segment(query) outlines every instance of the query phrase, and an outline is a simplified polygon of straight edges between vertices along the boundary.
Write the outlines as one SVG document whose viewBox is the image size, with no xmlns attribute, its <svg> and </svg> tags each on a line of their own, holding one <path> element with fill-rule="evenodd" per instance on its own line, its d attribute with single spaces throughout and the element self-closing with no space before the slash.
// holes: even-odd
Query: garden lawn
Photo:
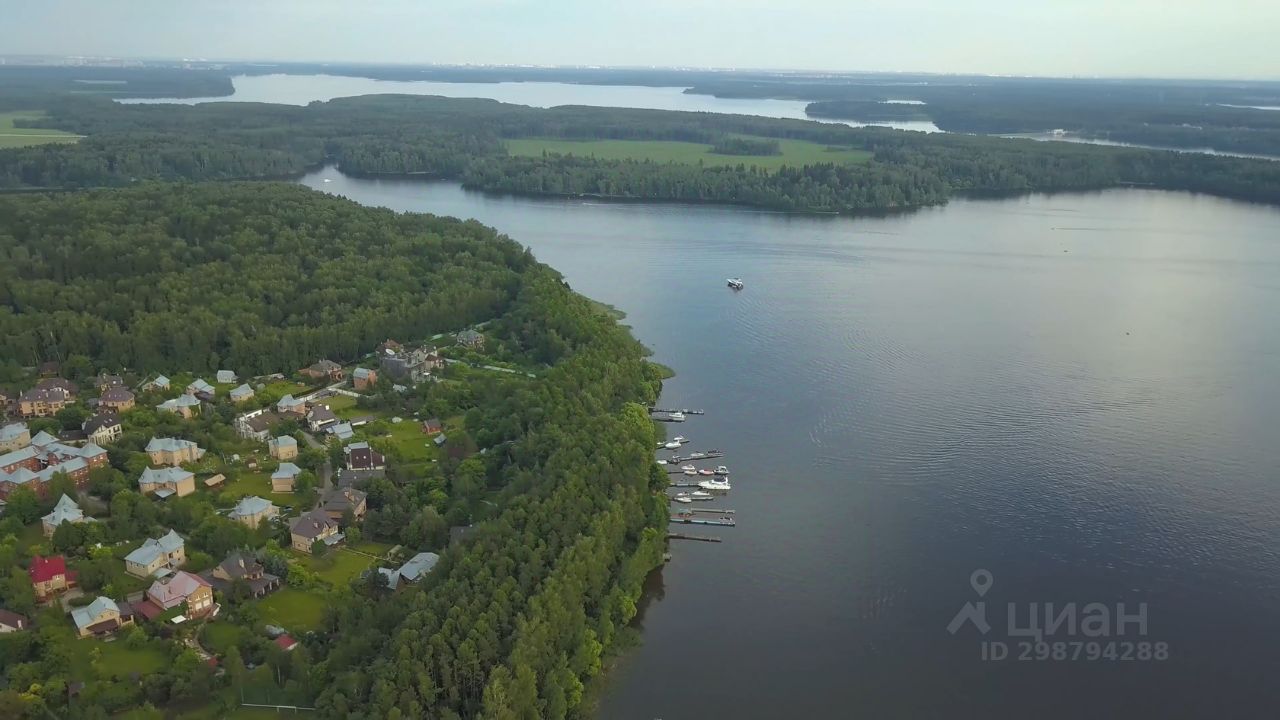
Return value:
<svg viewBox="0 0 1280 720">
<path fill-rule="evenodd" d="M 100 657 L 90 666 L 98 677 L 125 677 L 135 672 L 141 675 L 157 672 L 169 664 L 169 660 L 163 651 L 149 647 L 135 650 L 127 646 L 123 636 L 129 632 L 126 628 L 115 641 L 110 642 L 94 639 L 80 640 L 86 665 L 80 668 L 88 667 L 88 658 L 93 649 L 100 650 Z"/>
<path fill-rule="evenodd" d="M 353 579 L 357 577 L 376 563 L 375 559 L 340 548 L 336 550 L 331 550 L 326 557 L 320 558 L 312 556 L 305 556 L 298 559 L 299 563 L 322 579 L 336 587 L 344 587 Z"/>
<path fill-rule="evenodd" d="M 305 632 L 318 629 L 322 621 L 327 601 L 323 594 L 314 591 L 310 592 L 294 588 L 286 587 L 258 601 L 258 606 L 265 622 L 282 627 L 292 632 Z"/>
<path fill-rule="evenodd" d="M 214 491 L 220 493 L 229 493 L 237 499 L 247 496 L 255 495 L 269 500 L 278 506 L 295 506 L 298 502 L 298 495 L 291 493 L 275 493 L 271 492 L 270 474 L 266 472 L 242 472 L 235 481 L 227 483 L 220 489 Z"/>
</svg>

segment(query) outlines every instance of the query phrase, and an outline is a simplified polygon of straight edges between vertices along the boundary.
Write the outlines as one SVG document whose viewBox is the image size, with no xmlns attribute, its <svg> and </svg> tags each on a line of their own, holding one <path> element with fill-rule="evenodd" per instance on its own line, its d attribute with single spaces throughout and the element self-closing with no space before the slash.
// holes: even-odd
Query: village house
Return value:
<svg viewBox="0 0 1280 720">
<path fill-rule="evenodd" d="M 198 378 L 192 381 L 185 389 L 186 394 L 196 396 L 204 400 L 212 400 L 216 394 L 216 389 L 206 381 Z"/>
<path fill-rule="evenodd" d="M 336 483 L 339 488 L 357 487 L 372 478 L 386 478 L 386 471 L 382 469 L 370 470 L 361 470 L 339 469 L 336 474 Z"/>
<path fill-rule="evenodd" d="M 148 468 L 144 470 L 138 481 L 140 492 L 144 495 L 152 494 L 162 499 L 175 495 L 182 498 L 195 492 L 195 478 L 194 474 L 179 467 L 166 467 L 159 469 Z"/>
<path fill-rule="evenodd" d="M 318 405 L 311 408 L 307 415 L 307 419 L 308 427 L 314 432 L 318 432 L 331 425 L 338 423 L 339 420 L 335 413 L 326 405 Z"/>
<path fill-rule="evenodd" d="M 476 350 L 483 348 L 485 341 L 484 335 L 472 329 L 467 329 L 457 334 L 456 339 L 458 344 L 464 347 Z"/>
<path fill-rule="evenodd" d="M 378 572 L 387 578 L 387 587 L 392 590 L 397 590 L 404 584 L 411 584 L 416 582 L 432 570 L 440 560 L 440 555 L 430 552 L 420 552 L 397 569 L 378 568 Z"/>
<path fill-rule="evenodd" d="M 107 374 L 104 370 L 94 379 L 94 384 L 99 393 L 103 393 L 112 388 L 120 388 L 124 387 L 124 382 L 122 376 Z"/>
<path fill-rule="evenodd" d="M 44 497 L 47 484 L 54 474 L 63 473 L 72 479 L 81 490 L 86 486 L 90 470 L 107 464 L 107 451 L 91 441 L 80 447 L 63 444 L 47 433 L 41 432 L 32 437 L 27 446 L 0 456 L 0 500 L 6 499 L 11 492 L 19 487 L 29 487 L 40 497 Z"/>
<path fill-rule="evenodd" d="M 37 555 L 32 558 L 28 573 L 37 601 L 43 602 L 75 586 L 75 574 L 67 571 L 65 559 L 61 556 L 42 557 Z"/>
<path fill-rule="evenodd" d="M 345 378 L 345 374 L 340 365 L 327 359 L 322 359 L 314 364 L 299 371 L 303 375 L 313 379 L 327 379 L 333 382 L 339 382 Z"/>
<path fill-rule="evenodd" d="M 229 396 L 232 402 L 237 403 L 246 401 L 254 397 L 254 390 L 247 384 L 242 384 L 230 391 Z"/>
<path fill-rule="evenodd" d="M 143 391 L 150 390 L 168 390 L 170 387 L 170 380 L 166 376 L 158 375 L 157 377 L 145 383 L 142 387 Z"/>
<path fill-rule="evenodd" d="M 306 412 L 306 405 L 305 401 L 295 398 L 292 394 L 286 394 L 276 403 L 276 409 L 278 413 L 285 414 L 304 415 Z"/>
<path fill-rule="evenodd" d="M 115 411 L 108 410 L 99 412 L 85 421 L 81 427 L 87 438 L 97 445 L 104 445 L 112 443 L 119 439 L 123 432 L 123 427 L 121 419 Z"/>
<path fill-rule="evenodd" d="M 294 492 L 295 485 L 298 478 L 302 471 L 298 466 L 290 462 L 284 462 L 279 465 L 278 469 L 271 474 L 272 493 L 290 493 Z"/>
<path fill-rule="evenodd" d="M 293 437 L 285 435 L 274 438 L 268 442 L 269 455 L 277 460 L 284 461 L 295 459 L 299 453 L 298 443 Z"/>
<path fill-rule="evenodd" d="M 272 502 L 257 496 L 248 496 L 241 499 L 228 515 L 229 519 L 239 522 L 252 529 L 256 529 L 262 522 L 278 516 L 279 510 Z"/>
<path fill-rule="evenodd" d="M 427 379 L 431 372 L 444 367 L 444 361 L 433 348 L 408 351 L 402 349 L 391 352 L 382 352 L 379 356 L 380 367 L 392 378 L 398 380 L 407 380 L 413 383 L 417 383 Z"/>
<path fill-rule="evenodd" d="M 126 603 L 117 603 L 109 598 L 99 595 L 87 606 L 76 608 L 71 613 L 79 638 L 106 636 L 113 633 L 123 627 L 134 625 L 133 609 Z"/>
<path fill-rule="evenodd" d="M 145 449 L 153 465 L 165 465 L 178 466 L 185 463 L 198 461 L 206 453 L 194 441 L 169 437 L 163 438 L 152 437 Z"/>
<path fill-rule="evenodd" d="M 363 491 L 353 488 L 338 488 L 326 491 L 322 499 L 322 507 L 324 512 L 335 521 L 341 520 L 348 511 L 357 520 L 362 519 L 367 509 L 367 494 Z"/>
<path fill-rule="evenodd" d="M 385 355 L 392 355 L 398 353 L 403 350 L 403 345 L 393 339 L 388 338 L 375 349 L 375 354 L 380 356 Z"/>
<path fill-rule="evenodd" d="M 431 418 L 422 422 L 422 431 L 429 436 L 437 434 L 443 431 L 442 422 L 437 418 Z"/>
<path fill-rule="evenodd" d="M 30 628 L 30 621 L 26 616 L 4 609 L 0 608 L 0 634 L 6 634 L 25 630 Z"/>
<path fill-rule="evenodd" d="M 212 585 L 202 577 L 185 571 L 177 571 L 172 577 L 154 582 L 146 592 L 146 600 L 152 607 L 140 606 L 138 609 L 148 616 L 152 615 L 152 609 L 157 610 L 155 616 L 183 605 L 185 616 L 190 617 L 202 617 L 214 608 L 214 602 Z"/>
<path fill-rule="evenodd" d="M 122 387 L 111 387 L 104 391 L 98 399 L 98 404 L 100 408 L 105 408 L 121 412 L 129 410 L 133 408 L 135 404 L 135 397 L 133 393 Z"/>
<path fill-rule="evenodd" d="M 329 426 L 326 430 L 327 433 L 340 442 L 346 442 L 354 437 L 354 430 L 353 423 L 340 423 Z"/>
<path fill-rule="evenodd" d="M 191 395 L 184 394 L 176 398 L 164 401 L 156 406 L 156 410 L 177 414 L 186 419 L 190 419 L 200 412 L 201 405 L 201 401 L 197 398 Z"/>
<path fill-rule="evenodd" d="M 355 470 L 365 470 L 382 469 L 386 467 L 385 458 L 382 454 L 372 449 L 367 442 L 357 442 L 344 447 L 346 469 Z"/>
<path fill-rule="evenodd" d="M 144 578 L 164 574 L 179 567 L 186 562 L 185 541 L 171 529 L 166 535 L 153 539 L 148 539 L 138 548 L 129 553 L 125 558 L 126 571 L 133 575 Z"/>
<path fill-rule="evenodd" d="M 201 574 L 217 591 L 225 593 L 230 591 L 234 583 L 241 582 L 247 587 L 251 596 L 255 598 L 260 598 L 279 588 L 280 584 L 279 577 L 266 572 L 262 564 L 253 557 L 240 552 L 234 552 L 211 570 Z"/>
<path fill-rule="evenodd" d="M 0 427 L 0 453 L 7 453 L 22 449 L 29 445 L 32 440 L 28 426 L 20 422 Z"/>
<path fill-rule="evenodd" d="M 378 377 L 376 371 L 368 368 L 356 368 L 352 374 L 353 388 L 358 391 L 370 389 L 376 384 Z"/>
<path fill-rule="evenodd" d="M 292 522 L 290 527 L 291 547 L 298 552 L 309 553 L 314 542 L 318 540 L 330 546 L 340 543 L 345 538 L 339 531 L 339 523 L 323 511 L 319 510 L 313 510 L 300 516 Z"/>
<path fill-rule="evenodd" d="M 81 508 L 72 498 L 64 494 L 55 506 L 52 512 L 42 517 L 42 528 L 44 536 L 52 538 L 58 526 L 64 523 L 80 524 L 90 520 L 86 518 Z"/>
<path fill-rule="evenodd" d="M 218 370 L 215 376 L 216 382 L 222 384 L 230 384 L 237 381 L 237 375 L 233 371 L 227 370 Z"/>
<path fill-rule="evenodd" d="M 50 417 L 74 402 L 74 394 L 70 393 L 61 387 L 36 387 L 20 394 L 18 399 L 19 409 L 19 414 L 25 417 Z"/>
<path fill-rule="evenodd" d="M 271 427 L 286 419 L 281 416 L 266 409 L 261 409 L 238 416 L 235 421 L 235 425 L 237 432 L 241 437 L 262 442 L 266 442 L 270 436 Z"/>
</svg>

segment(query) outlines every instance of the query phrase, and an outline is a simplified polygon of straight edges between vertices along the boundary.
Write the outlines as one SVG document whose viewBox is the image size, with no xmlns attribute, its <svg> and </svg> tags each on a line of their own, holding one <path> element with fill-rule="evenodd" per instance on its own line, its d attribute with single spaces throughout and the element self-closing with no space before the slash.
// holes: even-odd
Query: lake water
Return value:
<svg viewBox="0 0 1280 720">
<path fill-rule="evenodd" d="M 665 385 L 663 404 L 709 410 L 673 431 L 726 451 L 735 489 L 718 506 L 737 510 L 737 528 L 711 528 L 723 544 L 672 541 L 673 560 L 654 580 L 643 616 L 643 644 L 616 667 L 598 713 L 603 718 L 1119 718 L 1272 717 L 1280 703 L 1276 642 L 1280 622 L 1280 210 L 1187 194 L 1132 190 L 970 201 L 888 218 L 805 217 L 720 207 L 540 200 L 469 193 L 455 184 L 350 179 L 328 168 L 302 179 L 306 185 L 372 205 L 480 219 L 530 246 L 579 291 L 625 310 L 636 335 L 679 374 Z M 1025 659 L 1006 623 L 1009 602 L 1021 628 L 1032 603 L 1126 605 L 1125 614 L 1146 603 L 1146 637 L 1129 621 L 1122 637 L 1054 634 L 1053 642 L 1101 642 L 1092 661 L 1082 644 L 1079 659 Z M 980 599 L 970 580 L 979 568 L 990 631 L 946 629 L 966 604 Z M 1142 659 L 1140 650 L 1107 643 L 1167 643 L 1168 659 Z M 1009 659 L 982 661 L 982 639 L 1008 643 Z M 747 282 L 737 294 L 723 285 L 734 274 Z"/>
<path fill-rule="evenodd" d="M 683 93 L 684 87 L 611 86 L 540 82 L 464 83 L 425 81 L 392 81 L 346 76 L 271 74 L 232 77 L 235 92 L 231 96 L 196 98 L 125 98 L 117 102 L 142 104 L 151 103 L 193 104 L 211 102 L 258 102 L 300 105 L 337 98 L 373 94 L 404 94 L 467 98 L 486 98 L 508 103 L 545 108 L 566 105 L 639 108 L 681 111 L 741 114 L 767 117 L 816 120 L 805 115 L 806 101 L 769 99 L 735 99 Z M 928 132 L 941 131 L 930 121 L 877 122 L 877 126 Z M 842 122 L 859 128 L 866 123 Z"/>
</svg>

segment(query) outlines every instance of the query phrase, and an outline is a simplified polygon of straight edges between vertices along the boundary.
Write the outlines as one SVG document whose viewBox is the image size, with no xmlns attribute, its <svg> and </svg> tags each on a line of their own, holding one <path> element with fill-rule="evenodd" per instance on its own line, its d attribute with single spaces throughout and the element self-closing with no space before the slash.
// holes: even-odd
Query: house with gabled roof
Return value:
<svg viewBox="0 0 1280 720">
<path fill-rule="evenodd" d="M 200 617 L 213 610 L 214 602 L 212 585 L 206 580 L 198 575 L 184 571 L 178 571 L 169 578 L 158 580 L 146 591 L 147 601 L 162 612 L 167 611 L 180 606 L 184 606 L 184 613 L 189 617 Z"/>
<path fill-rule="evenodd" d="M 314 542 L 318 540 L 330 546 L 338 544 L 344 539 L 337 520 L 333 519 L 323 510 L 314 510 L 303 514 L 293 521 L 290 526 L 291 546 L 294 550 L 304 553 L 309 553 Z"/>
<path fill-rule="evenodd" d="M 70 613 L 80 638 L 109 635 L 124 627 L 134 625 L 133 609 L 126 603 L 118 603 L 104 596 L 98 596 L 87 606 L 76 608 Z"/>
<path fill-rule="evenodd" d="M 64 494 L 55 506 L 52 512 L 42 517 L 42 527 L 45 537 L 52 537 L 58 526 L 64 523 L 80 524 L 88 520 L 79 506 L 73 499 Z"/>
<path fill-rule="evenodd" d="M 126 572 L 139 577 L 148 577 L 164 575 L 186 563 L 185 542 L 175 531 L 171 530 L 160 538 L 148 539 L 138 548 L 129 553 L 125 558 Z"/>
<path fill-rule="evenodd" d="M 396 590 L 406 583 L 410 584 L 416 582 L 433 570 L 440 560 L 440 556 L 432 552 L 420 552 L 397 569 L 378 568 L 378 572 L 387 578 L 387 585 L 389 589 Z"/>
<path fill-rule="evenodd" d="M 359 367 L 355 369 L 352 374 L 352 378 L 353 388 L 358 391 L 362 390 L 366 390 L 374 386 L 377 382 L 378 376 L 376 371 L 368 368 Z"/>
<path fill-rule="evenodd" d="M 37 601 L 42 602 L 75 586 L 75 573 L 67 571 L 65 560 L 62 556 L 55 556 L 43 557 L 37 555 L 32 558 L 28 573 Z"/>
<path fill-rule="evenodd" d="M 185 497 L 195 491 L 195 477 L 193 473 L 179 467 L 165 467 L 160 469 L 150 468 L 145 469 L 139 479 L 139 491 L 145 495 L 153 494 L 157 497 L 163 499 L 176 495 L 180 497 Z"/>
<path fill-rule="evenodd" d="M 290 493 L 294 492 L 296 482 L 302 471 L 297 465 L 291 462 L 283 462 L 279 466 L 271 475 L 272 493 Z"/>
<path fill-rule="evenodd" d="M 367 493 L 357 489 L 348 487 L 331 489 L 325 492 L 322 498 L 322 509 L 328 516 L 336 521 L 341 519 L 348 511 L 357 520 L 363 517 L 367 509 Z"/>
<path fill-rule="evenodd" d="M 203 379 L 197 378 L 190 383 L 185 389 L 185 393 L 190 395 L 203 396 L 203 399 L 212 399 L 216 394 L 216 390 L 213 386 Z"/>
<path fill-rule="evenodd" d="M 168 390 L 170 387 L 170 382 L 169 378 L 163 375 L 158 375 L 157 377 L 145 383 L 142 387 L 143 390 Z"/>
<path fill-rule="evenodd" d="M 255 530 L 262 522 L 278 516 L 279 510 L 272 502 L 257 496 L 246 496 L 241 499 L 228 515 L 229 519 L 239 522 Z"/>
<path fill-rule="evenodd" d="M 326 431 L 330 436 L 340 442 L 344 442 L 354 437 L 354 428 L 351 422 L 344 422 L 329 426 Z"/>
<path fill-rule="evenodd" d="M 82 425 L 82 430 L 88 438 L 98 445 L 110 444 L 119 439 L 123 432 L 123 425 L 120 416 L 113 410 L 103 410 L 88 418 Z"/>
<path fill-rule="evenodd" d="M 156 410 L 177 414 L 186 419 L 190 419 L 200 412 L 201 405 L 201 401 L 194 396 L 185 394 L 176 398 L 165 401 L 156 406 Z"/>
<path fill-rule="evenodd" d="M 0 634 L 5 634 L 25 630 L 31 628 L 30 619 L 23 615 L 6 609 L 0 608 Z"/>
<path fill-rule="evenodd" d="M 301 374 L 314 379 L 327 379 L 334 382 L 344 380 L 345 374 L 340 365 L 327 359 L 322 359 L 310 366 L 299 371 Z"/>
<path fill-rule="evenodd" d="M 254 397 L 254 390 L 246 383 L 238 386 L 230 391 L 229 396 L 232 402 L 237 403 L 246 401 Z"/>
<path fill-rule="evenodd" d="M 24 448 L 30 444 L 32 438 L 28 427 L 25 423 L 19 422 L 0 427 L 0 453 L 6 454 Z"/>
<path fill-rule="evenodd" d="M 160 438 L 152 437 L 145 449 L 149 456 L 152 464 L 177 466 L 185 463 L 198 461 L 206 453 L 194 441 L 170 437 Z"/>
<path fill-rule="evenodd" d="M 234 583 L 241 582 L 248 588 L 252 597 L 262 597 L 279 588 L 280 580 L 278 576 L 265 572 L 264 566 L 253 556 L 243 552 L 233 552 L 215 567 L 200 575 L 218 591 L 225 593 L 230 591 Z"/>
<path fill-rule="evenodd" d="M 135 397 L 133 393 L 122 387 L 110 387 L 103 392 L 98 399 L 98 404 L 100 408 L 105 408 L 121 412 L 129 410 L 133 408 L 135 403 Z"/>
<path fill-rule="evenodd" d="M 281 461 L 291 460 L 297 457 L 299 453 L 298 443 L 292 436 L 282 435 L 268 441 L 268 447 L 270 456 Z"/>
<path fill-rule="evenodd" d="M 307 415 L 307 422 L 310 429 L 314 432 L 318 432 L 331 425 L 339 423 L 339 419 L 335 413 L 326 405 L 318 405 L 311 408 Z"/>
<path fill-rule="evenodd" d="M 0 456 L 0 500 L 6 499 L 9 493 L 20 487 L 27 487 L 43 498 L 48 483 L 55 474 L 62 473 L 74 480 L 78 488 L 82 488 L 86 485 L 90 471 L 107 463 L 107 452 L 95 443 L 89 442 L 79 447 L 64 443 L 44 431 L 33 436 L 27 446 Z"/>
<path fill-rule="evenodd" d="M 367 441 L 348 444 L 344 449 L 346 469 L 355 470 L 365 470 L 384 469 L 386 465 L 385 457 L 380 453 L 372 449 Z"/>
<path fill-rule="evenodd" d="M 215 375 L 216 382 L 223 384 L 235 383 L 238 378 L 235 372 L 228 370 L 218 370 Z"/>
<path fill-rule="evenodd" d="M 276 406 L 277 412 L 284 414 L 288 413 L 296 415 L 304 415 L 306 412 L 306 405 L 305 401 L 296 398 L 291 394 L 286 394 L 277 401 Z"/>
</svg>

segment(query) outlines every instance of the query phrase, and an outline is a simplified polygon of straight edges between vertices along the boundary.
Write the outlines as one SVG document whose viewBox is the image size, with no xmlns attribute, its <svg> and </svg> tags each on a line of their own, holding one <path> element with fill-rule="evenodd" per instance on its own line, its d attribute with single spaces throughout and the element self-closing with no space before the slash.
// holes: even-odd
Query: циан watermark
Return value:
<svg viewBox="0 0 1280 720">
<path fill-rule="evenodd" d="M 955 615 L 947 626 L 947 631 L 954 636 L 970 625 L 981 635 L 980 659 L 984 661 L 1163 661 L 1169 658 L 1169 643 L 1148 640 L 1148 609 L 1145 601 L 1131 608 L 1124 603 L 1117 603 L 1113 606 L 1103 603 L 1010 602 L 1004 605 L 1004 617 L 998 617 L 999 607 L 993 603 L 990 614 L 986 597 L 995 582 L 992 573 L 983 568 L 971 573 L 970 583 L 979 600 L 969 602 Z"/>
</svg>

